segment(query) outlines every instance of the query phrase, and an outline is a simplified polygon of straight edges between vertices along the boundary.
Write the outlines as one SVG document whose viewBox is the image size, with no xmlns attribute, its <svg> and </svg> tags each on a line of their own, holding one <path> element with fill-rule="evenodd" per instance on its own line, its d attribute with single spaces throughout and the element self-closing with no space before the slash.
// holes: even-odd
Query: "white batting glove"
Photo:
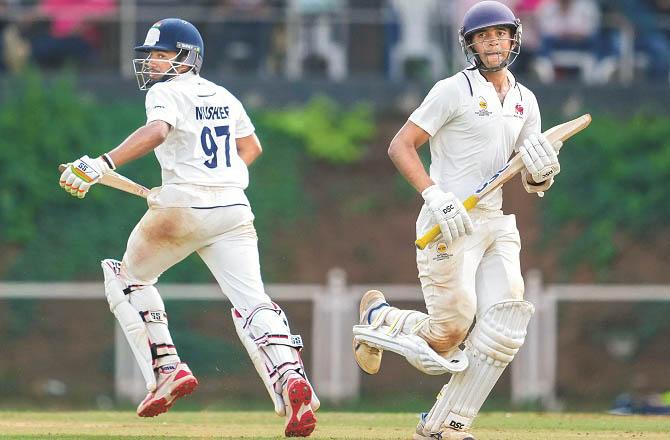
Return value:
<svg viewBox="0 0 670 440">
<path fill-rule="evenodd" d="M 472 234 L 474 229 L 470 218 L 465 208 L 460 200 L 451 192 L 446 193 L 440 189 L 437 185 L 433 185 L 423 190 L 422 195 L 426 203 L 432 212 L 434 217 L 440 228 L 443 238 L 448 246 L 460 237 Z"/>
<path fill-rule="evenodd" d="M 559 140 L 553 147 L 543 134 L 538 135 L 531 135 L 524 141 L 524 145 L 519 148 L 519 153 L 528 172 L 532 180 L 538 184 L 552 178 L 560 172 L 560 166 L 556 152 L 562 144 Z"/>
<path fill-rule="evenodd" d="M 101 157 L 96 159 L 93 159 L 86 155 L 67 165 L 60 178 L 60 186 L 67 192 L 75 197 L 84 198 L 91 186 L 99 181 L 102 175 L 114 168 L 110 158 L 107 156 L 109 163 Z"/>
</svg>

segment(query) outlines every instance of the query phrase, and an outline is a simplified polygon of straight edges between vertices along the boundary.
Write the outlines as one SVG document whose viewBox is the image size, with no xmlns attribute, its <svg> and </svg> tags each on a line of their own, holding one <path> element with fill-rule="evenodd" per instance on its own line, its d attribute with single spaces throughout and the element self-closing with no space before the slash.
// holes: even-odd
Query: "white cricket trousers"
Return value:
<svg viewBox="0 0 670 440">
<path fill-rule="evenodd" d="M 480 315 L 497 302 L 513 299 L 519 300 L 523 298 L 524 285 L 519 262 L 520 240 L 514 215 L 503 215 L 502 211 L 485 211 L 474 209 L 470 213 L 475 229 L 472 235 L 461 238 L 448 247 L 443 240 L 437 240 L 422 250 L 417 249 L 416 259 L 418 271 L 428 315 L 416 330 L 438 352 L 447 353 L 452 351 L 464 340 L 476 314 Z M 422 236 L 434 223 L 431 212 L 424 206 L 417 220 L 417 236 Z"/>
<path fill-rule="evenodd" d="M 131 233 L 122 262 L 122 269 L 130 281 L 139 284 L 154 284 L 162 273 L 194 252 L 198 253 L 218 282 L 222 290 L 234 307 L 244 315 L 263 303 L 268 304 L 272 301 L 265 292 L 261 276 L 256 232 L 253 223 L 254 216 L 249 206 L 240 205 L 202 209 L 176 207 L 168 208 L 156 208 L 150 207 Z"/>
</svg>

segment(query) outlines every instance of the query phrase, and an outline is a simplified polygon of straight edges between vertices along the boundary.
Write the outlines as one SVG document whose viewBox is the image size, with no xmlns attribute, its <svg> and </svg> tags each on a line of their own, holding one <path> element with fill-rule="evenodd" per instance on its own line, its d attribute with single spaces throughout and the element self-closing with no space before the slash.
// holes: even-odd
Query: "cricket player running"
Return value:
<svg viewBox="0 0 670 440">
<path fill-rule="evenodd" d="M 472 66 L 436 84 L 391 142 L 388 155 L 400 172 L 425 200 L 416 224 L 416 235 L 421 237 L 435 224 L 439 224 L 442 236 L 423 250 L 417 250 L 418 273 L 428 313 L 390 307 L 381 291 L 368 291 L 360 302 L 360 324 L 354 327 L 354 347 L 356 360 L 365 373 L 374 374 L 379 370 L 384 349 L 404 355 L 411 364 L 427 374 L 452 373 L 450 381 L 442 388 L 432 409 L 422 416 L 413 439 L 475 440 L 469 430 L 479 410 L 505 368 L 512 360 L 525 339 L 526 329 L 534 310 L 531 304 L 523 300 L 524 286 L 519 263 L 520 239 L 514 216 L 502 214 L 502 189 L 493 193 L 468 213 L 461 202 L 504 165 L 515 150 L 523 157 L 522 185 L 530 193 L 546 192 L 560 168 L 555 149 L 541 133 L 540 113 L 534 93 L 518 83 L 508 69 L 520 51 L 522 28 L 520 22 L 509 8 L 496 1 L 482 1 L 473 6 L 464 17 L 460 35 L 462 49 Z M 430 174 L 426 173 L 416 152 L 426 141 L 430 142 L 431 159 Z"/>
<path fill-rule="evenodd" d="M 106 295 L 112 312 L 120 323 L 145 379 L 148 393 L 137 409 L 139 417 L 152 417 L 168 411 L 177 399 L 192 392 L 199 382 L 179 356 L 170 334 L 164 304 L 155 284 L 162 273 L 195 251 L 207 265 L 233 305 L 232 316 L 237 332 L 270 394 L 277 414 L 286 418 L 285 436 L 309 436 L 315 427 L 319 402 L 306 376 L 299 352 L 302 347 L 301 336 L 292 334 L 283 311 L 265 292 L 261 277 L 253 212 L 244 191 L 249 179 L 247 167 L 263 152 L 255 130 L 240 101 L 227 90 L 199 76 L 204 57 L 203 39 L 197 29 L 187 21 L 170 18 L 157 22 L 149 29 L 144 43 L 134 49 L 147 55 L 133 61 L 140 90 L 146 90 L 146 124 L 127 137 L 119 146 L 97 158 L 84 156 L 69 164 L 60 178 L 60 184 L 68 193 L 80 198 L 106 173 L 154 150 L 162 170 L 162 186 L 152 189 L 148 197 L 149 209 L 131 233 L 122 261 L 107 259 L 102 261 Z"/>
</svg>

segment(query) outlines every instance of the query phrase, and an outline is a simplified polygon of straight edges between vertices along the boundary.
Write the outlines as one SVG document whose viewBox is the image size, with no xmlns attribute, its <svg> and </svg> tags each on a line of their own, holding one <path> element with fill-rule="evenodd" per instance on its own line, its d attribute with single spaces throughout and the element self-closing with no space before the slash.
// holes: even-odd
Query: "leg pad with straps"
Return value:
<svg viewBox="0 0 670 440">
<path fill-rule="evenodd" d="M 241 315 L 235 308 L 231 309 L 232 318 L 238 335 L 248 353 L 272 400 L 277 414 L 283 417 L 286 413 L 285 404 L 282 395 L 282 386 L 285 379 L 291 372 L 295 372 L 306 378 L 302 361 L 299 352 L 302 348 L 302 338 L 298 335 L 292 335 L 285 316 L 280 307 L 273 303 L 259 305 L 245 317 Z M 318 409 L 318 400 L 314 394 L 312 401 L 313 410 Z"/>
<path fill-rule="evenodd" d="M 393 325 L 385 325 L 385 319 L 391 308 L 387 307 L 377 313 L 373 322 L 369 325 L 357 325 L 353 327 L 353 332 L 355 341 L 378 349 L 391 351 L 405 357 L 415 368 L 429 375 L 437 375 L 460 372 L 466 369 L 468 365 L 468 360 L 461 350 L 456 350 L 452 355 L 446 358 L 435 352 L 424 339 L 414 333 L 408 334 L 402 331 L 405 321 L 416 311 L 404 311 Z M 413 328 L 418 328 L 424 321 L 419 321 Z"/>
<path fill-rule="evenodd" d="M 436 436 L 446 429 L 459 431 L 468 429 L 505 368 L 512 360 L 525 340 L 526 330 L 534 309 L 532 303 L 516 300 L 498 302 L 490 307 L 477 322 L 466 342 L 465 352 L 469 360 L 469 368 L 462 373 L 454 374 L 449 382 L 441 390 L 433 407 L 425 420 L 424 433 L 429 436 Z"/>
<path fill-rule="evenodd" d="M 153 359 L 149 339 L 145 322 L 138 311 L 129 301 L 125 292 L 128 287 L 119 276 L 120 272 L 120 261 L 107 259 L 101 262 L 104 276 L 105 292 L 111 311 L 117 319 L 124 334 L 137 361 L 148 391 L 154 391 L 156 387 L 156 378 L 152 367 Z"/>
</svg>

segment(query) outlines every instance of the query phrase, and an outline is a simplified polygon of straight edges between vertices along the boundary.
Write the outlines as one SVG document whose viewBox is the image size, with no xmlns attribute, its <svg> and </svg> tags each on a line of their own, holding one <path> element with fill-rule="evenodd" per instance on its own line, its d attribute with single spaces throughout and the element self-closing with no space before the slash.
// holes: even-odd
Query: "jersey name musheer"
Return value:
<svg viewBox="0 0 670 440">
<path fill-rule="evenodd" d="M 172 127 L 165 141 L 154 150 L 162 170 L 162 187 L 158 196 L 163 206 L 188 206 L 201 207 L 240 203 L 249 204 L 243 193 L 249 182 L 248 168 L 237 153 L 236 139 L 251 135 L 255 129 L 239 100 L 224 88 L 192 73 L 186 73 L 166 82 L 156 84 L 149 89 L 146 98 L 147 123 L 158 120 L 165 121 Z"/>
<path fill-rule="evenodd" d="M 408 118 L 429 134 L 431 156 L 430 177 L 442 190 L 452 192 L 462 201 L 474 192 L 497 171 L 503 167 L 513 153 L 531 133 L 541 133 L 541 121 L 537 100 L 531 91 L 516 81 L 509 71 L 510 88 L 502 104 L 493 85 L 484 78 L 478 70 L 464 70 L 451 77 L 437 82 L 417 109 Z M 502 207 L 502 188 L 482 200 L 478 205 L 478 209 L 497 210 Z"/>
</svg>

